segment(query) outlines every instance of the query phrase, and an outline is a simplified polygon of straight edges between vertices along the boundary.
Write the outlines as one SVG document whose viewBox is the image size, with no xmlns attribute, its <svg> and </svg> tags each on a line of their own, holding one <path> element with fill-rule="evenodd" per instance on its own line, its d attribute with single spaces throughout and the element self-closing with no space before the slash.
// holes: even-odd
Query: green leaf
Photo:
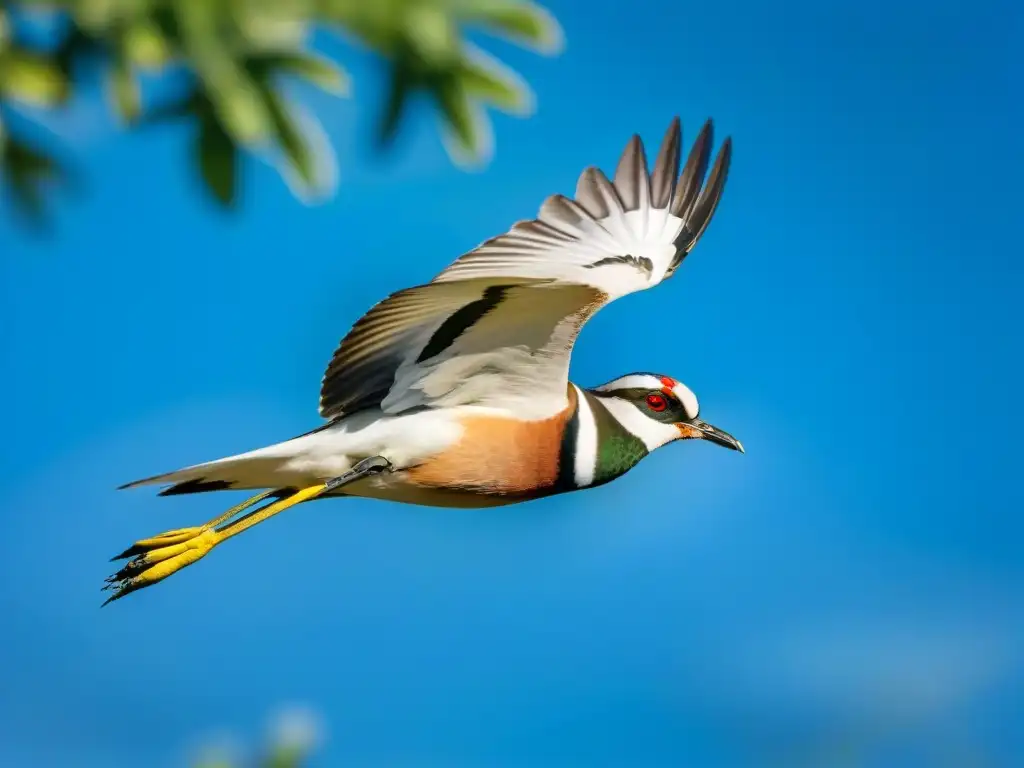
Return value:
<svg viewBox="0 0 1024 768">
<path fill-rule="evenodd" d="M 157 70 L 166 65 L 172 57 L 172 46 L 156 23 L 148 19 L 143 19 L 132 24 L 125 32 L 122 45 L 125 56 L 134 64 L 144 69 L 151 70 Z"/>
<path fill-rule="evenodd" d="M 301 130 L 287 102 L 276 93 L 268 89 L 265 97 L 275 128 L 278 141 L 288 161 L 304 185 L 311 188 L 316 186 L 316 157 L 315 152 Z"/>
<path fill-rule="evenodd" d="M 243 65 L 238 51 L 233 47 L 224 31 L 227 8 L 220 3 L 213 3 L 208 0 L 180 0 L 175 6 L 175 18 L 180 27 L 185 52 L 201 82 L 205 95 L 213 105 L 219 121 L 230 135 L 240 144 L 251 146 L 264 143 L 271 133 L 270 120 L 257 83 Z"/>
<path fill-rule="evenodd" d="M 8 193 L 15 208 L 30 225 L 43 226 L 47 221 L 45 201 L 44 186 L 47 182 L 59 180 L 64 176 L 63 168 L 53 159 L 9 135 L 0 144 L 0 174 L 8 189 Z"/>
<path fill-rule="evenodd" d="M 313 116 L 302 111 L 301 106 L 290 105 L 279 93 L 271 92 L 266 96 L 276 125 L 278 146 L 284 165 L 278 164 L 279 170 L 293 192 L 304 202 L 310 203 L 333 192 L 337 178 L 337 160 L 329 139 Z"/>
<path fill-rule="evenodd" d="M 101 43 L 97 38 L 91 37 L 77 24 L 72 24 L 70 29 L 53 52 L 53 61 L 67 80 L 72 79 L 75 62 L 103 53 L 104 49 Z"/>
<path fill-rule="evenodd" d="M 473 145 L 467 145 L 455 133 L 449 123 L 444 126 L 441 137 L 443 146 L 454 164 L 466 170 L 478 169 L 487 163 L 493 153 L 493 133 L 491 125 L 486 113 L 478 104 L 472 104 L 470 109 L 473 116 L 474 134 L 474 141 Z"/>
<path fill-rule="evenodd" d="M 461 66 L 459 76 L 466 91 L 473 97 L 491 104 L 506 111 L 519 114 L 530 114 L 534 107 L 532 93 L 524 81 L 513 71 L 496 60 L 486 56 L 481 52 L 473 50 Z"/>
<path fill-rule="evenodd" d="M 305 762 L 306 750 L 288 745 L 272 747 L 261 762 L 261 768 L 298 768 Z"/>
<path fill-rule="evenodd" d="M 471 101 L 465 88 L 459 80 L 452 79 L 442 83 L 435 91 L 434 96 L 441 110 L 445 122 L 460 146 L 472 154 L 476 154 L 480 147 L 477 123 Z"/>
<path fill-rule="evenodd" d="M 292 50 L 301 47 L 311 32 L 312 26 L 312 0 L 289 0 L 285 2 L 268 2 L 264 0 L 227 0 L 232 4 L 239 7 L 234 16 L 236 30 L 244 40 L 243 47 L 247 50 L 273 51 Z"/>
<path fill-rule="evenodd" d="M 44 225 L 48 219 L 42 189 L 31 178 L 11 172 L 7 176 L 6 181 L 11 199 L 14 206 L 28 224 L 38 227 Z"/>
<path fill-rule="evenodd" d="M 460 40 L 459 31 L 450 15 L 444 9 L 433 4 L 417 4 L 403 11 L 401 28 L 407 41 L 411 44 L 419 58 L 431 69 L 450 63 L 458 58 Z"/>
<path fill-rule="evenodd" d="M 59 174 L 58 166 L 52 158 L 14 140 L 8 140 L 9 150 L 8 163 L 13 173 L 37 180 L 49 180 L 56 179 Z"/>
<path fill-rule="evenodd" d="M 9 51 L 0 58 L 0 93 L 10 98 L 38 106 L 53 106 L 64 102 L 69 94 L 69 82 L 59 67 L 54 63 L 39 55 L 23 51 Z"/>
<path fill-rule="evenodd" d="M 231 137 L 211 114 L 201 117 L 197 148 L 197 158 L 202 176 L 207 186 L 221 204 L 226 207 L 233 207 L 236 201 L 238 162 L 238 149 Z"/>
<path fill-rule="evenodd" d="M 275 53 L 258 58 L 270 71 L 276 71 L 300 77 L 318 86 L 323 90 L 336 95 L 348 95 L 350 86 L 350 79 L 347 73 L 333 61 L 317 55 L 297 52 L 298 53 Z"/>
<path fill-rule="evenodd" d="M 226 78 L 218 82 L 211 82 L 208 95 L 225 127 L 238 142 L 247 145 L 253 145 L 265 142 L 271 131 L 270 121 L 266 106 L 260 96 L 259 89 L 247 78 Z"/>
<path fill-rule="evenodd" d="M 103 32 L 107 30 L 120 9 L 118 0 L 77 0 L 70 5 L 72 13 L 76 21 L 82 26 L 94 32 Z"/>
<path fill-rule="evenodd" d="M 397 65 L 393 70 L 390 81 L 388 94 L 378 130 L 378 140 L 383 146 L 391 143 L 395 137 L 405 111 L 409 96 L 413 88 L 413 79 L 405 68 Z"/>
<path fill-rule="evenodd" d="M 106 75 L 106 83 L 108 95 L 122 120 L 129 124 L 136 122 L 141 110 L 141 97 L 138 84 L 127 62 L 122 59 L 115 59 L 107 70 Z"/>
<path fill-rule="evenodd" d="M 527 0 L 462 0 L 457 11 L 460 20 L 481 26 L 493 33 L 544 53 L 559 53 L 564 45 L 563 31 L 557 21 L 546 9 Z"/>
</svg>

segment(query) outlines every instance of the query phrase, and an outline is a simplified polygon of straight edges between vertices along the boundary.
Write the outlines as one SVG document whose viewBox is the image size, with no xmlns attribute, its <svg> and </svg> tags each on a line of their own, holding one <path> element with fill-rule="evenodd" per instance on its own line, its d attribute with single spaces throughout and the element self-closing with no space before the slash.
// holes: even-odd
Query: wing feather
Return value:
<svg viewBox="0 0 1024 768">
<path fill-rule="evenodd" d="M 723 143 L 707 181 L 699 197 L 676 238 L 677 257 L 673 262 L 669 274 L 677 268 L 683 259 L 693 248 L 708 226 L 722 197 L 731 159 L 732 147 L 731 139 L 727 138 Z"/>
<path fill-rule="evenodd" d="M 664 137 L 658 154 L 656 158 L 654 170 L 651 179 L 651 204 L 652 208 L 661 210 L 669 208 L 680 171 L 681 123 L 677 116 L 672 122 Z"/>
<path fill-rule="evenodd" d="M 597 167 L 586 168 L 578 179 L 574 200 L 555 194 L 544 201 L 535 220 L 518 222 L 506 233 L 487 241 L 459 258 L 433 280 L 439 282 L 503 275 L 553 279 L 590 285 L 614 298 L 651 287 L 673 273 L 704 231 L 720 197 L 729 166 L 731 144 L 727 140 L 718 154 L 711 183 L 704 187 L 713 139 L 713 123 L 708 119 L 696 139 L 679 178 L 681 126 L 677 117 L 667 129 L 656 159 L 653 175 L 649 174 L 643 142 L 634 134 L 621 155 L 612 181 Z"/>
<path fill-rule="evenodd" d="M 367 407 L 379 405 L 393 387 L 396 370 L 412 356 L 418 356 L 428 344 L 432 336 L 446 320 L 472 302 L 482 299 L 486 291 L 499 283 L 494 279 L 442 285 L 417 286 L 396 292 L 377 304 L 358 321 L 340 343 L 326 370 L 321 384 L 320 413 L 324 418 L 334 418 Z M 522 283 L 512 278 L 507 283 Z"/>
<path fill-rule="evenodd" d="M 634 134 L 622 154 L 618 163 L 614 177 L 613 185 L 618 192 L 625 212 L 640 210 L 645 211 L 650 207 L 650 180 L 644 146 L 639 136 Z"/>
<path fill-rule="evenodd" d="M 594 220 L 602 220 L 623 212 L 623 205 L 614 187 L 601 170 L 595 167 L 588 167 L 582 173 L 577 182 L 575 197 L 578 202 L 590 215 Z"/>
<path fill-rule="evenodd" d="M 709 119 L 704 125 L 693 145 L 677 185 L 670 209 L 672 214 L 685 221 L 694 205 L 707 171 L 713 134 L 713 125 Z"/>
<path fill-rule="evenodd" d="M 589 286 L 542 280 L 485 278 L 422 285 L 396 292 L 370 310 L 341 342 L 325 374 L 321 387 L 320 414 L 330 420 L 372 405 L 392 414 L 424 405 L 504 404 L 518 398 L 520 414 L 537 410 L 542 416 L 558 411 L 566 395 L 566 385 L 557 383 L 567 376 L 569 353 L 582 324 L 607 298 Z"/>
<path fill-rule="evenodd" d="M 626 294 L 655 286 L 674 272 L 705 231 L 721 199 L 731 160 L 731 140 L 725 139 L 708 177 L 713 137 L 712 121 L 707 121 L 696 138 L 680 175 L 681 125 L 676 117 L 666 132 L 650 174 L 643 142 L 634 134 L 621 155 L 612 180 L 596 167 L 585 168 L 578 180 L 574 199 L 555 194 L 545 199 L 535 219 L 518 221 L 507 231 L 459 257 L 428 284 L 397 292 L 370 310 L 341 342 L 325 373 L 321 390 L 320 414 L 331 419 L 372 405 L 391 411 L 412 407 L 470 402 L 515 403 L 520 410 L 529 405 L 531 391 L 552 408 L 564 401 L 570 352 L 581 325 L 604 304 Z M 486 379 L 487 392 L 478 387 Z"/>
</svg>

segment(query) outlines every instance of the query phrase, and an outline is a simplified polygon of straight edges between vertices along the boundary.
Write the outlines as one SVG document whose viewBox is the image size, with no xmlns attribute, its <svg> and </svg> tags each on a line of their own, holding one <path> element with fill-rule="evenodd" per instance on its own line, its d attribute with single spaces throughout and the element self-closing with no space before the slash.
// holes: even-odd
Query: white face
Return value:
<svg viewBox="0 0 1024 768">
<path fill-rule="evenodd" d="M 642 402 L 638 403 L 635 399 L 606 398 L 605 404 L 628 430 L 642 439 L 650 451 L 683 436 L 676 423 L 695 419 L 699 411 L 699 404 L 693 392 L 682 383 L 670 377 L 647 374 L 629 374 L 595 388 L 595 392 L 607 392 L 626 391 L 649 394 L 656 397 L 660 394 L 672 394 L 678 404 L 674 406 L 676 413 L 670 418 L 663 418 L 661 413 L 645 411 Z M 669 417 L 669 412 L 665 412 L 663 417 Z"/>
<path fill-rule="evenodd" d="M 596 391 L 608 391 L 620 389 L 633 389 L 666 390 L 672 392 L 684 408 L 687 419 L 692 419 L 697 417 L 699 413 L 699 403 L 694 393 L 684 383 L 667 376 L 657 376 L 649 374 L 628 374 L 596 388 Z"/>
</svg>

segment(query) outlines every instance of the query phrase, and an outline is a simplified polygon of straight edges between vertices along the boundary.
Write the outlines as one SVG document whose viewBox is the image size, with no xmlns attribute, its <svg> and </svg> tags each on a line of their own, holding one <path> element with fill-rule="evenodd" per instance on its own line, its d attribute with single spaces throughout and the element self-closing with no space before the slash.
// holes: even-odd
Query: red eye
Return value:
<svg viewBox="0 0 1024 768">
<path fill-rule="evenodd" d="M 651 393 L 646 398 L 646 403 L 651 410 L 658 412 L 664 411 L 667 407 L 667 401 L 665 397 L 659 394 L 655 394 Z"/>
</svg>

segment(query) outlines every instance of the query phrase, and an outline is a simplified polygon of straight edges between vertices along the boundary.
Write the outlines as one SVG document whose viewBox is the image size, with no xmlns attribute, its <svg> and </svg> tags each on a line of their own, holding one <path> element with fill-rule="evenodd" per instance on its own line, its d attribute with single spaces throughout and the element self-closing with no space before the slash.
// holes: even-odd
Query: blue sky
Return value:
<svg viewBox="0 0 1024 768">
<path fill-rule="evenodd" d="M 1023 755 L 1024 627 L 1020 461 L 1020 170 L 1019 43 L 1024 11 L 1010 2 L 699 3 L 560 0 L 549 5 L 565 27 L 567 50 L 554 60 L 487 43 L 535 86 L 539 111 L 530 121 L 495 116 L 496 156 L 484 171 L 466 174 L 449 165 L 429 116 L 417 115 L 387 158 L 369 153 L 377 73 L 363 53 L 343 52 L 358 83 L 355 99 L 311 102 L 338 148 L 342 180 L 335 200 L 304 208 L 269 168 L 250 163 L 242 212 L 225 217 L 200 196 L 183 127 L 122 136 L 85 104 L 54 126 L 75 142 L 90 182 L 86 195 L 60 204 L 57 232 L 40 240 L 0 217 L 0 275 L 5 450 L 0 455 L 0 764 L 46 766 L 180 765 L 206 739 L 256 740 L 268 715 L 292 702 L 315 708 L 326 728 L 319 764 L 359 766 L 642 766 L 819 765 L 838 749 L 857 749 L 875 765 L 939 764 L 939 758 L 1008 766 Z M 208 519 L 236 496 L 157 499 L 150 492 L 114 493 L 123 481 L 272 442 L 315 427 L 318 380 L 338 339 L 368 306 L 392 290 L 428 279 L 457 255 L 533 213 L 548 193 L 570 193 L 586 164 L 610 169 L 634 130 L 654 145 L 675 113 L 691 139 L 707 115 L 736 143 L 725 200 L 706 236 L 673 282 L 604 310 L 585 329 L 573 360 L 573 380 L 591 386 L 636 369 L 667 373 L 688 382 L 702 400 L 702 415 L 744 440 L 746 455 L 685 443 L 656 453 L 623 479 L 602 488 L 497 511 L 430 510 L 359 500 L 308 505 L 254 529 L 172 580 L 99 611 L 106 558 L 138 537 Z"/>
</svg>

